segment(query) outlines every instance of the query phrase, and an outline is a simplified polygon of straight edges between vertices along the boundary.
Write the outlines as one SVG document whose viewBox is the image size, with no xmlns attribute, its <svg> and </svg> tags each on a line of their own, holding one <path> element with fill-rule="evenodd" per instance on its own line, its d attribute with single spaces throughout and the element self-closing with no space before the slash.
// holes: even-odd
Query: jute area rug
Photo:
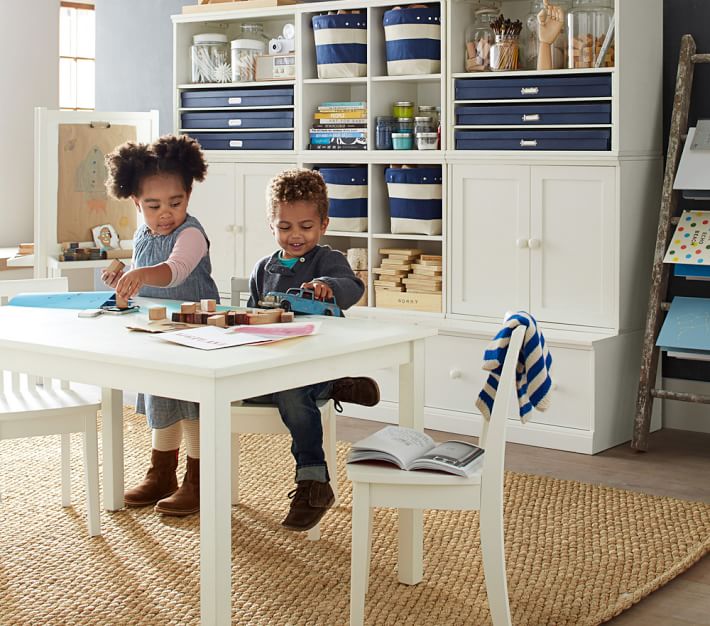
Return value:
<svg viewBox="0 0 710 626">
<path fill-rule="evenodd" d="M 161 518 L 150 507 L 102 514 L 103 537 L 89 538 L 86 530 L 80 436 L 72 436 L 74 507 L 61 508 L 58 437 L 0 442 L 2 501 L 0 505 L 0 625 L 195 625 L 199 623 L 199 518 Z M 710 506 L 586 484 L 529 475 L 507 475 L 505 503 L 507 568 L 514 625 L 596 625 L 613 617 L 682 572 L 710 549 Z M 243 435 L 243 503 L 232 510 L 234 623 L 254 625 L 344 625 L 348 622 L 350 549 L 351 493 L 343 471 L 347 444 L 339 444 L 341 506 L 324 517 L 321 541 L 309 543 L 303 534 L 284 531 L 279 524 L 287 508 L 286 492 L 292 487 L 293 470 L 288 437 Z M 397 583 L 396 514 L 384 509 L 375 515 L 373 560 L 367 604 L 368 625 L 476 625 L 490 623 L 480 555 L 478 513 L 430 512 L 425 514 L 425 578 L 416 588 Z M 149 456 L 149 435 L 143 419 L 126 408 L 126 480 L 129 485 L 143 476 Z"/>
</svg>

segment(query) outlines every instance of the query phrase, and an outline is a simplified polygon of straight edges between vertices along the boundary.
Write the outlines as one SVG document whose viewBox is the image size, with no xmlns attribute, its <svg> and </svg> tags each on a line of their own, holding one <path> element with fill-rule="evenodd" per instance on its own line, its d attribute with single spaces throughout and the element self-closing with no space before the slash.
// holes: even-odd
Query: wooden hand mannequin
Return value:
<svg viewBox="0 0 710 626">
<path fill-rule="evenodd" d="M 537 66 L 537 70 L 547 70 L 552 69 L 552 45 L 562 29 L 564 18 L 564 13 L 562 9 L 557 6 L 549 4 L 548 0 L 544 0 L 544 8 L 537 14 L 538 26 L 538 38 L 539 42 Z"/>
</svg>

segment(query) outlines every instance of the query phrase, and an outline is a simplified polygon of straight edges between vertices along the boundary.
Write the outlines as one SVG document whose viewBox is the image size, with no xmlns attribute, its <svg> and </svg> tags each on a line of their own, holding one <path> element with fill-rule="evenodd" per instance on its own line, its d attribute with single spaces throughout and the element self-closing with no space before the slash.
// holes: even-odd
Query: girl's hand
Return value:
<svg viewBox="0 0 710 626">
<path fill-rule="evenodd" d="M 122 276 L 124 272 L 122 270 L 110 272 L 103 268 L 101 275 L 101 279 L 104 284 L 109 287 L 115 288 L 118 281 Z"/>
<path fill-rule="evenodd" d="M 321 281 L 310 281 L 312 282 L 303 283 L 300 288 L 308 289 L 313 291 L 316 299 L 323 300 L 333 298 L 333 291 L 331 287 L 327 284 Z"/>
<path fill-rule="evenodd" d="M 134 297 L 145 283 L 145 268 L 137 268 L 124 273 L 122 275 L 115 286 L 116 293 L 121 297 L 127 299 Z"/>
</svg>

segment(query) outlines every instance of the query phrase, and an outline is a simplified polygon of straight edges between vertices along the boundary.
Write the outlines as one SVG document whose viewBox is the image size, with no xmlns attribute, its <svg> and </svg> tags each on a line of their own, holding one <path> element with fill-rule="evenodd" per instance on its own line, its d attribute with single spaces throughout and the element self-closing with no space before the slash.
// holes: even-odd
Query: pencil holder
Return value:
<svg viewBox="0 0 710 626">
<path fill-rule="evenodd" d="M 409 234 L 440 235 L 442 231 L 442 172 L 441 167 L 424 167 L 420 168 L 385 168 L 385 175 L 388 191 L 391 222 L 391 233 L 396 234 Z"/>
</svg>

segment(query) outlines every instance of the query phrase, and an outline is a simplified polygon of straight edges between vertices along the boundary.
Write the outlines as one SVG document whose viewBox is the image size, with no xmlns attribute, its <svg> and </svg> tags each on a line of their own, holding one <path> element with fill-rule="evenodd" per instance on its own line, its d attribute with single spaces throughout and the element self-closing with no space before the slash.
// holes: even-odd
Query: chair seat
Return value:
<svg viewBox="0 0 710 626">
<path fill-rule="evenodd" d="M 462 477 L 443 472 L 422 470 L 406 471 L 393 466 L 376 463 L 357 462 L 346 464 L 348 478 L 353 482 L 379 483 L 404 485 L 467 486 L 479 485 L 481 481 L 481 473 L 480 469 L 470 477 Z"/>
<path fill-rule="evenodd" d="M 77 386 L 77 388 L 63 389 L 56 387 L 45 389 L 38 387 L 32 390 L 22 389 L 0 393 L 0 421 L 19 418 L 31 418 L 27 413 L 35 413 L 40 414 L 50 411 L 54 413 L 61 411 L 69 415 L 76 413 L 77 409 L 98 411 L 101 407 L 101 393 L 99 388 L 85 386 Z"/>
</svg>

